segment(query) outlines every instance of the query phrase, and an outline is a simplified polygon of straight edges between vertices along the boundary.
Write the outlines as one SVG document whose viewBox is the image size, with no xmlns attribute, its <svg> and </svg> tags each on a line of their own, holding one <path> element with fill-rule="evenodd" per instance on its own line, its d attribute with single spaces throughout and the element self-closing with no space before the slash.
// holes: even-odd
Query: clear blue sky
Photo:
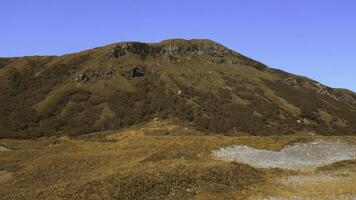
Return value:
<svg viewBox="0 0 356 200">
<path fill-rule="evenodd" d="M 0 57 L 31 55 L 65 54 L 115 42 L 130 40 L 148 42 L 156 42 L 171 38 L 208 38 L 221 43 L 228 47 L 273 67 L 282 69 L 289 72 L 307 76 L 333 87 L 343 87 L 356 91 L 356 0 L 350 0 L 213 0 L 81 0 L 0 0 Z"/>
</svg>

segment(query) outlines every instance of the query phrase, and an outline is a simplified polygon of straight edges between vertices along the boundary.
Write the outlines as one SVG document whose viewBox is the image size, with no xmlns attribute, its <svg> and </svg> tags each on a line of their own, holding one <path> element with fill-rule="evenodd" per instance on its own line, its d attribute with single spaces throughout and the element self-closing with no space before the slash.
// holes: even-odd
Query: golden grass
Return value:
<svg viewBox="0 0 356 200">
<path fill-rule="evenodd" d="M 73 199 L 144 199 L 144 197 L 154 199 L 243 199 L 261 194 L 268 195 L 273 193 L 282 195 L 294 194 L 299 190 L 306 191 L 305 195 L 312 194 L 310 188 L 298 185 L 289 187 L 285 190 L 281 189 L 281 185 L 275 182 L 276 178 L 293 174 L 298 176 L 298 172 L 293 172 L 278 170 L 270 170 L 254 169 L 246 165 L 216 160 L 211 155 L 211 151 L 223 147 L 236 144 L 245 144 L 255 148 L 278 150 L 291 143 L 313 140 L 322 136 L 313 136 L 306 134 L 299 134 L 287 136 L 263 137 L 244 136 L 236 137 L 217 135 L 213 133 L 206 135 L 188 126 L 182 126 L 166 121 L 160 122 L 154 121 L 148 124 L 143 124 L 134 128 L 128 128 L 119 132 L 111 131 L 96 133 L 78 138 L 59 137 L 41 138 L 34 140 L 12 140 L 8 139 L 0 140 L 0 143 L 17 150 L 6 152 L 0 152 L 0 181 L 3 185 L 0 189 L 0 195 L 5 198 L 50 199 L 66 198 Z M 324 188 L 328 187 L 339 188 L 338 184 L 344 187 L 345 191 L 353 191 L 349 181 L 340 183 L 331 183 L 319 186 Z M 332 140 L 338 137 L 327 137 Z M 354 140 L 354 137 L 349 137 L 348 140 Z"/>
</svg>

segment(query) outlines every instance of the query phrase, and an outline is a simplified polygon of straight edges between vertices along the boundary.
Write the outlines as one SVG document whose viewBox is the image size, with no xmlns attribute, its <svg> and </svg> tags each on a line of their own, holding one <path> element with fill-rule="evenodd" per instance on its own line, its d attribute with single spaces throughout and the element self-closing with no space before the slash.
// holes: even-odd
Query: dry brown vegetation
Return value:
<svg viewBox="0 0 356 200">
<path fill-rule="evenodd" d="M 232 138 L 221 139 L 217 136 L 202 136 L 197 130 L 189 130 L 197 136 L 154 136 L 150 133 L 146 134 L 147 128 L 125 130 L 119 133 L 99 133 L 79 139 L 59 138 L 42 138 L 35 140 L 2 140 L 1 142 L 18 150 L 9 152 L 1 152 L 0 165 L 0 180 L 2 184 L 0 195 L 6 199 L 121 199 L 187 199 L 195 197 L 202 199 L 222 197 L 227 198 L 232 198 L 243 191 L 248 191 L 248 187 L 264 180 L 262 172 L 242 164 L 223 162 L 214 160 L 210 155 L 211 150 L 221 145 L 233 142 Z M 167 128 L 160 128 L 153 126 L 150 130 L 174 132 L 179 127 Z"/>
</svg>

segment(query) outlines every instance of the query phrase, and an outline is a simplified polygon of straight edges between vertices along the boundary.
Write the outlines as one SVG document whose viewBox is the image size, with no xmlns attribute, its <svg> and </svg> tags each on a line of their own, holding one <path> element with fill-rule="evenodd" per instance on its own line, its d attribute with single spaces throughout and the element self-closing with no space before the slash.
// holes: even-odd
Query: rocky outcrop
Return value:
<svg viewBox="0 0 356 200">
<path fill-rule="evenodd" d="M 207 45 L 203 46 L 191 45 L 166 45 L 162 47 L 161 46 L 160 53 L 165 54 L 169 54 L 173 55 L 178 54 L 191 54 L 200 55 L 207 54 L 211 56 L 218 57 L 222 57 L 227 54 L 231 53 L 231 51 L 221 46 L 217 45 Z"/>
<path fill-rule="evenodd" d="M 232 53 L 232 51 L 220 45 L 215 44 L 199 46 L 194 44 L 178 45 L 169 44 L 163 45 L 157 45 L 155 46 L 144 43 L 134 42 L 124 42 L 126 43 L 121 43 L 117 45 L 112 49 L 110 57 L 113 58 L 117 58 L 128 53 L 135 54 L 139 55 L 144 57 L 149 55 L 154 57 L 159 56 L 166 54 L 169 55 L 188 54 L 201 55 L 206 54 L 215 57 L 222 57 L 225 55 Z"/>
<path fill-rule="evenodd" d="M 338 97 L 337 97 L 333 94 L 330 92 L 329 92 L 328 88 L 320 83 L 316 83 L 314 84 L 315 86 L 315 90 L 318 94 L 323 95 L 330 96 L 328 97 L 332 98 L 336 100 L 339 100 Z"/>
<path fill-rule="evenodd" d="M 113 58 L 117 58 L 128 53 L 139 54 L 137 55 L 145 56 L 150 53 L 155 49 L 153 49 L 147 44 L 146 43 L 132 42 L 124 42 L 126 43 L 122 43 L 116 46 L 112 49 L 111 56 Z"/>
</svg>

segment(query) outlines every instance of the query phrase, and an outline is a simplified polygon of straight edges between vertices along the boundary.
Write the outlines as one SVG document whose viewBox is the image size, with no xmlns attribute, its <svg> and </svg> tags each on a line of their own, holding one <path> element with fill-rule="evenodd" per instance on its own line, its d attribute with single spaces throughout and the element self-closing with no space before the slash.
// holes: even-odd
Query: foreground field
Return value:
<svg viewBox="0 0 356 200">
<path fill-rule="evenodd" d="M 0 140 L 1 149 L 0 154 L 0 199 L 267 199 L 310 198 L 321 199 L 332 198 L 350 199 L 356 197 L 356 160 L 340 161 L 336 163 L 311 170 L 300 171 L 262 168 L 254 168 L 246 164 L 221 160 L 214 157 L 212 151 L 233 145 L 246 145 L 253 148 L 277 151 L 288 145 L 324 139 L 329 141 L 336 140 L 342 140 L 352 144 L 356 141 L 356 137 L 325 137 L 309 134 L 270 137 L 238 136 L 234 137 L 203 133 L 187 126 L 177 125 L 172 123 L 155 121 L 148 124 L 115 132 L 106 132 L 96 133 L 79 138 L 57 137 L 50 137 L 33 140 L 12 140 L 8 139 Z"/>
</svg>

